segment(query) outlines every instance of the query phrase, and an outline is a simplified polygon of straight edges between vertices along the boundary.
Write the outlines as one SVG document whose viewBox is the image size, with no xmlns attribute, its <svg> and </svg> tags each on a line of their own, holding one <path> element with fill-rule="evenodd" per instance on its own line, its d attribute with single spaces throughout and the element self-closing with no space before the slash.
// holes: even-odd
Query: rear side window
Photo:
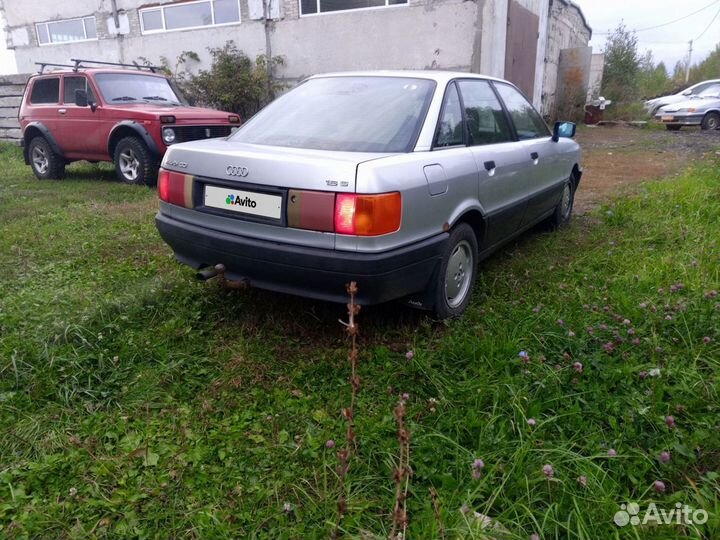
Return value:
<svg viewBox="0 0 720 540">
<path fill-rule="evenodd" d="M 82 90 L 87 92 L 88 100 L 90 102 L 95 100 L 92 90 L 89 86 L 85 77 L 81 76 L 64 76 L 64 83 L 63 100 L 64 104 L 75 104 L 75 90 Z"/>
<path fill-rule="evenodd" d="M 59 77 L 37 79 L 33 84 L 30 100 L 31 104 L 55 104 L 59 102 Z"/>
<path fill-rule="evenodd" d="M 523 95 L 516 89 L 506 84 L 496 84 L 496 87 L 511 116 L 520 140 L 525 140 L 546 137 L 550 135 L 548 128 L 544 121 Z"/>
<path fill-rule="evenodd" d="M 443 103 L 441 115 L 438 123 L 435 147 L 442 147 L 455 146 L 464 144 L 462 116 L 462 112 L 458 92 L 455 84 L 451 83 L 446 92 Z"/>
<path fill-rule="evenodd" d="M 460 91 L 462 95 L 470 140 L 470 145 L 483 145 L 507 142 L 512 140 L 509 124 L 499 100 L 487 81 L 479 80 L 465 80 L 459 82 Z"/>
</svg>

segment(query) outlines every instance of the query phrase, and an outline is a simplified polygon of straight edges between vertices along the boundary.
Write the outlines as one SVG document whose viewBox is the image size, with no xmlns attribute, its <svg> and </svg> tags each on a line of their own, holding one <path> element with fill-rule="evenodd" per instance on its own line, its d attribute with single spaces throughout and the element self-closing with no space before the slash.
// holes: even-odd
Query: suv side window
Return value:
<svg viewBox="0 0 720 540">
<path fill-rule="evenodd" d="M 549 130 L 544 121 L 527 100 L 520 92 L 513 87 L 506 84 L 495 83 L 497 89 L 504 103 L 512 118 L 519 140 L 526 140 L 551 136 Z"/>
<path fill-rule="evenodd" d="M 464 145 L 463 119 L 459 96 L 455 83 L 451 83 L 447 88 L 444 98 L 435 138 L 435 147 L 446 147 Z"/>
<path fill-rule="evenodd" d="M 31 104 L 57 104 L 59 101 L 59 77 L 48 78 L 38 79 L 34 81 L 30 99 Z"/>
<path fill-rule="evenodd" d="M 75 104 L 75 90 L 83 90 L 87 92 L 88 102 L 96 101 L 92 90 L 88 84 L 86 76 L 65 76 L 64 79 L 63 104 Z"/>
<path fill-rule="evenodd" d="M 469 135 L 471 145 L 484 145 L 512 141 L 510 126 L 504 111 L 496 95 L 486 80 L 463 80 L 458 83 L 462 95 Z"/>
</svg>

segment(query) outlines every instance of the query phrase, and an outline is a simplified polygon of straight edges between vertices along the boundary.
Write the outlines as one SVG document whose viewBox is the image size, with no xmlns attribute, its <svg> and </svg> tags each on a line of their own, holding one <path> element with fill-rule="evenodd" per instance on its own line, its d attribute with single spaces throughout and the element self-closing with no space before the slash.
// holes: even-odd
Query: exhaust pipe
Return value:
<svg viewBox="0 0 720 540">
<path fill-rule="evenodd" d="M 198 270 L 196 273 L 196 278 L 200 281 L 206 281 L 218 275 L 217 269 L 213 267 L 209 267 L 204 269 Z"/>
<path fill-rule="evenodd" d="M 247 279 L 235 280 L 230 280 L 225 277 L 226 267 L 222 264 L 217 264 L 213 267 L 200 270 L 195 274 L 198 280 L 205 281 L 217 277 L 219 283 L 223 288 L 232 289 L 244 289 L 249 286 L 249 282 Z"/>
</svg>

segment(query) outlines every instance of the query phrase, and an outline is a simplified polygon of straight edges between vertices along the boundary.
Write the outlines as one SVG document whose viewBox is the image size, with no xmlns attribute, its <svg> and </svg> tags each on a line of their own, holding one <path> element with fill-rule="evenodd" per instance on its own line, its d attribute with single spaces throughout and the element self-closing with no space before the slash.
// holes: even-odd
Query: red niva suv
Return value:
<svg viewBox="0 0 720 540">
<path fill-rule="evenodd" d="M 119 180 L 126 183 L 152 185 L 156 182 L 158 166 L 168 146 L 179 142 L 227 136 L 240 125 L 240 118 L 235 114 L 208 109 L 188 106 L 173 83 L 153 67 L 135 66 L 75 60 L 75 66 L 58 66 L 68 68 L 43 73 L 46 64 L 41 64 L 40 73 L 31 77 L 27 84 L 19 113 L 25 161 L 39 180 L 63 178 L 66 164 L 79 160 L 113 162 Z M 113 67 L 83 67 L 83 63 L 102 64 Z"/>
</svg>

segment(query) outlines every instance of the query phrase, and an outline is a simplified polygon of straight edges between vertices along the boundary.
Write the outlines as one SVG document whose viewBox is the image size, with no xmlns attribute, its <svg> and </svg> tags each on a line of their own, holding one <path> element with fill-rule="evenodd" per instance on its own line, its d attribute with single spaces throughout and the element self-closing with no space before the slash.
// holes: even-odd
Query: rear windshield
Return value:
<svg viewBox="0 0 720 540">
<path fill-rule="evenodd" d="M 167 80 L 163 77 L 131 73 L 105 73 L 95 75 L 96 82 L 103 97 L 106 102 L 125 102 L 129 103 L 136 102 L 151 102 L 161 104 L 177 105 L 181 103 L 181 99 L 175 92 Z"/>
<path fill-rule="evenodd" d="M 360 152 L 381 152 L 394 153 L 410 151 L 423 121 L 435 86 L 434 80 L 388 77 L 329 77 L 309 80 L 269 105 L 232 136 L 232 140 L 246 143 L 311 149 Z"/>
</svg>

